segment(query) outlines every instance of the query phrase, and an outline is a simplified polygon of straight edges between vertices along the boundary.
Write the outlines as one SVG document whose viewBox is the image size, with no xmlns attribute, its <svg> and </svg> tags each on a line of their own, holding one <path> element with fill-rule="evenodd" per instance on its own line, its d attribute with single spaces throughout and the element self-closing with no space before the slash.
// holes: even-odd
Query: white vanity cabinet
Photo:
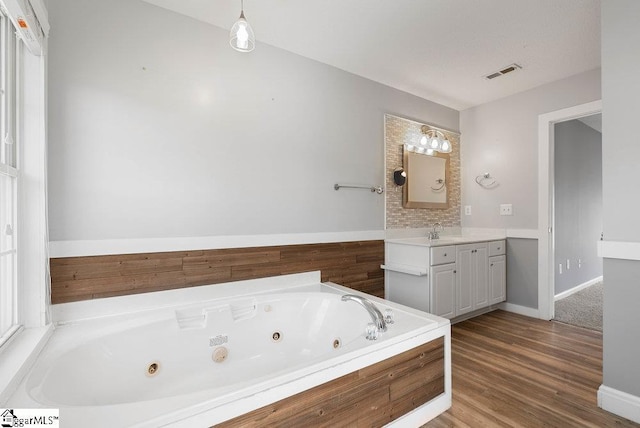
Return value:
<svg viewBox="0 0 640 428">
<path fill-rule="evenodd" d="M 432 247 L 430 250 L 430 266 L 429 270 L 430 282 L 430 313 L 447 318 L 452 318 L 456 316 L 455 308 L 456 308 L 456 246 L 443 246 L 441 247 Z"/>
<path fill-rule="evenodd" d="M 489 253 L 489 294 L 490 292 L 489 301 L 490 304 L 495 304 L 506 300 L 506 268 L 505 241 L 496 241 L 491 243 L 490 242 Z"/>
<path fill-rule="evenodd" d="M 460 237 L 455 239 L 431 241 L 424 238 L 411 238 L 388 240 L 385 245 L 385 298 L 418 309 L 440 316 L 451 319 L 506 300 L 506 261 L 504 240 L 481 241 L 469 242 Z"/>
<path fill-rule="evenodd" d="M 429 272 L 429 248 L 424 246 L 405 245 L 396 243 L 385 243 L 385 265 L 381 266 L 385 269 L 385 298 L 389 300 L 430 313 Z"/>
<path fill-rule="evenodd" d="M 458 264 L 458 276 L 456 282 L 456 295 L 457 307 L 456 316 L 464 314 L 489 305 L 488 274 L 488 252 L 487 243 L 475 243 L 477 244 L 458 245 L 456 249 Z"/>
</svg>

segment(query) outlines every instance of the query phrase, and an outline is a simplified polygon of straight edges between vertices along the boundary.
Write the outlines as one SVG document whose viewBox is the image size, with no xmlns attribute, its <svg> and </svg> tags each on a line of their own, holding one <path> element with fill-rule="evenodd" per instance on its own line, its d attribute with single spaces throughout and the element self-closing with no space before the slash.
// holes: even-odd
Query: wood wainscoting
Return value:
<svg viewBox="0 0 640 428">
<path fill-rule="evenodd" d="M 444 369 L 444 340 L 442 337 L 380 362 L 248 413 L 215 426 L 223 427 L 381 427 L 445 392 Z"/>
<path fill-rule="evenodd" d="M 320 270 L 323 283 L 329 281 L 380 297 L 384 297 L 384 275 L 380 265 L 384 263 L 384 240 L 331 243 L 170 252 L 57 258 L 51 259 L 51 295 L 53 304 L 212 284 Z"/>
</svg>

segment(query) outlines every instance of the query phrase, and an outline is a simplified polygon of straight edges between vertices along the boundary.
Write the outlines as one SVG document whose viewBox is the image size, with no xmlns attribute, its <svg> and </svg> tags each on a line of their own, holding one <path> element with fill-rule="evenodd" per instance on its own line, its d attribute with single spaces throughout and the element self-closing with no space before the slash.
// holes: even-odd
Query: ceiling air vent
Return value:
<svg viewBox="0 0 640 428">
<path fill-rule="evenodd" d="M 513 63 L 513 64 L 509 65 L 498 71 L 485 76 L 486 79 L 490 80 L 495 78 L 523 68 L 519 64 Z"/>
</svg>

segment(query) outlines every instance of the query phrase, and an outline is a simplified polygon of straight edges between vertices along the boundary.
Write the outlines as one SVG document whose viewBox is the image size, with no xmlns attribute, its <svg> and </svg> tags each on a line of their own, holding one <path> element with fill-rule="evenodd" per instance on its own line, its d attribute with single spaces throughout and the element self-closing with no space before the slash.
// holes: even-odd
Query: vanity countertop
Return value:
<svg viewBox="0 0 640 428">
<path fill-rule="evenodd" d="M 475 235 L 443 235 L 438 239 L 430 239 L 426 236 L 418 237 L 387 239 L 384 242 L 427 247 L 468 244 L 472 243 L 493 241 L 506 239 L 505 234 L 477 234 Z"/>
</svg>

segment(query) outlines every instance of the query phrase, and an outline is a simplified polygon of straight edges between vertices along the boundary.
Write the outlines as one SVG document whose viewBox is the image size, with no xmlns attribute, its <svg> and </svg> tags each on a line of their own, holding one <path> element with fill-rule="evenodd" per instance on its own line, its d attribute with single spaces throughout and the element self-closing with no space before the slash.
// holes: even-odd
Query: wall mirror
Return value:
<svg viewBox="0 0 640 428">
<path fill-rule="evenodd" d="M 406 173 L 406 183 L 403 188 L 403 208 L 438 208 L 445 209 L 449 207 L 448 187 L 449 181 L 449 154 L 437 153 L 430 155 L 420 154 L 403 150 L 403 166 Z"/>
</svg>

